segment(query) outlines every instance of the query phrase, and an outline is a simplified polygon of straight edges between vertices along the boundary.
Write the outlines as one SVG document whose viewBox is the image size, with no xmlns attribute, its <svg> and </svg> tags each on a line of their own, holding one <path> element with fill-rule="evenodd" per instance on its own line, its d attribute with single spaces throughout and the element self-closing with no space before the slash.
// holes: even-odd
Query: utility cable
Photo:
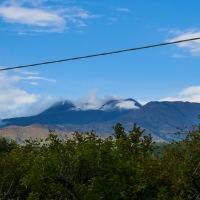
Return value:
<svg viewBox="0 0 200 200">
<path fill-rule="evenodd" d="M 175 41 L 162 43 L 139 47 L 126 49 L 114 51 L 109 52 L 105 52 L 101 53 L 88 55 L 84 56 L 75 57 L 59 60 L 50 61 L 37 63 L 33 64 L 29 64 L 25 65 L 17 66 L 6 68 L 1 68 L 0 71 L 12 70 L 14 69 L 25 68 L 37 66 L 42 65 L 52 64 L 55 63 L 71 61 L 76 60 L 85 59 L 95 57 L 108 55 L 121 53 L 131 51 L 141 50 L 144 49 L 152 48 L 156 47 L 169 45 L 174 44 L 185 42 L 199 40 L 200 38 L 200 37 L 196 38 L 193 38 L 182 40 Z"/>
</svg>

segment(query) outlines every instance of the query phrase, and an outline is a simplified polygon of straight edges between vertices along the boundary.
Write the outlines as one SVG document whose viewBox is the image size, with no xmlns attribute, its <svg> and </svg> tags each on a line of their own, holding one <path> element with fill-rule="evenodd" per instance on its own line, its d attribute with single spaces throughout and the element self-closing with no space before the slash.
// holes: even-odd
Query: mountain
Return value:
<svg viewBox="0 0 200 200">
<path fill-rule="evenodd" d="M 200 114 L 200 103 L 181 102 L 177 101 L 178 102 L 150 102 L 145 105 L 139 109 L 130 112 L 114 120 L 111 123 L 120 122 L 126 126 L 129 130 L 132 126 L 133 121 L 134 122 L 145 128 L 150 132 L 166 141 L 178 138 L 182 136 L 175 136 L 174 133 L 176 133 L 187 126 L 187 129 L 191 129 L 192 125 L 198 125 L 200 121 L 198 117 Z"/>
<path fill-rule="evenodd" d="M 58 102 L 43 112 L 37 115 L 29 117 L 11 118 L 2 120 L 6 126 L 32 126 L 35 124 L 41 125 L 40 126 L 67 132 L 80 131 L 89 131 L 94 130 L 98 134 L 105 136 L 113 133 L 112 126 L 119 122 L 125 126 L 126 130 L 130 130 L 135 122 L 136 123 L 147 130 L 146 133 L 152 133 L 154 139 L 168 141 L 174 139 L 180 139 L 181 136 L 173 134 L 183 127 L 183 125 L 190 127 L 193 125 L 198 125 L 199 123 L 198 115 L 200 114 L 200 103 L 178 102 L 150 102 L 143 106 L 142 106 L 136 101 L 132 99 L 125 99 L 123 100 L 111 100 L 106 102 L 97 108 L 93 109 L 86 109 L 88 105 L 78 107 L 69 101 L 64 101 Z"/>
<path fill-rule="evenodd" d="M 72 102 L 68 101 L 64 101 L 58 102 L 46 110 L 39 114 L 34 116 L 28 117 L 13 118 L 7 119 L 2 120 L 2 122 L 8 124 L 6 125 L 25 126 L 29 126 L 33 124 L 48 124 L 52 125 L 61 124 L 80 124 L 80 125 L 84 124 L 102 122 L 109 121 L 114 119 L 132 110 L 140 108 L 141 106 L 138 102 L 132 99 L 126 99 L 124 100 L 115 100 L 109 101 L 103 105 L 98 108 L 94 109 L 85 109 L 85 107 L 80 108 L 75 106 Z"/>
<path fill-rule="evenodd" d="M 46 110 L 39 114 L 42 115 L 51 115 L 56 113 L 67 112 L 71 110 L 72 110 L 76 109 L 75 105 L 71 102 L 67 100 L 63 101 L 61 101 L 56 103 Z"/>
</svg>

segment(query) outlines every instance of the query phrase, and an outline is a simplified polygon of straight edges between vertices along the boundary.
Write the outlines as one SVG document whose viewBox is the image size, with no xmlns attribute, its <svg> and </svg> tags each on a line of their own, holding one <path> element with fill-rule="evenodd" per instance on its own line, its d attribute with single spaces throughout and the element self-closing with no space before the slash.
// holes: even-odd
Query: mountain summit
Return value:
<svg viewBox="0 0 200 200">
<path fill-rule="evenodd" d="M 111 100 L 102 105 L 103 106 L 99 109 L 107 111 L 112 110 L 123 110 L 138 109 L 142 107 L 142 105 L 138 103 L 138 102 L 131 98 L 123 100 Z"/>
<path fill-rule="evenodd" d="M 62 112 L 67 112 L 71 110 L 75 110 L 76 109 L 75 105 L 71 102 L 67 100 L 63 100 L 65 101 L 60 101 L 52 105 L 52 106 L 41 113 L 39 114 L 42 115 L 49 115 Z"/>
<path fill-rule="evenodd" d="M 132 99 L 126 99 L 124 100 L 111 100 L 102 105 L 97 108 L 93 105 L 88 105 L 84 104 L 78 107 L 70 101 L 67 100 L 58 102 L 53 105 L 41 113 L 37 115 L 29 117 L 24 117 L 5 119 L 1 121 L 8 124 L 7 125 L 27 126 L 34 124 L 48 124 L 52 125 L 63 124 L 81 124 L 96 123 L 108 121 L 112 120 L 132 110 L 138 109 L 142 106 L 138 102 Z"/>
</svg>

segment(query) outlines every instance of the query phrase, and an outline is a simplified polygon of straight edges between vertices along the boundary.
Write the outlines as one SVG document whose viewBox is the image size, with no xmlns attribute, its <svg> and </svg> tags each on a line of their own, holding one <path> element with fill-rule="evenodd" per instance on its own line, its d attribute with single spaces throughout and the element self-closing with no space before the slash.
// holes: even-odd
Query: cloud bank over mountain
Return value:
<svg viewBox="0 0 200 200">
<path fill-rule="evenodd" d="M 23 83 L 23 86 L 29 85 L 29 84 L 33 85 L 33 80 L 36 81 L 36 86 L 45 81 L 46 82 L 55 83 L 56 81 L 57 80 L 52 80 L 45 77 L 40 76 L 36 73 L 31 74 L 27 74 L 23 72 L 19 71 L 15 71 L 15 73 L 14 74 L 10 74 L 5 72 L 1 72 L 0 75 L 0 118 L 14 117 L 25 116 L 36 114 L 44 109 L 44 107 L 47 107 L 54 102 L 53 98 L 48 95 L 41 94 L 32 92 L 32 93 L 28 92 L 25 88 L 19 85 Z"/>
<path fill-rule="evenodd" d="M 174 96 L 168 97 L 166 97 L 159 100 L 161 101 L 182 101 L 195 102 L 200 103 L 200 86 L 192 86 L 187 88 L 186 88 Z"/>
<path fill-rule="evenodd" d="M 98 109 L 105 103 L 110 100 L 115 100 L 113 99 L 117 100 L 122 99 L 118 96 L 109 96 L 107 95 L 102 98 L 98 97 L 97 94 L 97 89 L 92 89 L 91 91 L 84 95 L 84 97 L 74 100 L 71 100 L 77 108 L 79 108 L 82 110 L 94 109 L 92 110 Z"/>
<path fill-rule="evenodd" d="M 0 119 L 15 117 L 27 116 L 31 116 L 39 113 L 43 111 L 52 105 L 56 102 L 63 100 L 68 100 L 72 102 L 78 109 L 83 110 L 93 110 L 98 109 L 107 102 L 111 100 L 119 100 L 118 107 L 129 108 L 133 108 L 133 102 L 127 101 L 120 102 L 120 99 L 124 99 L 121 97 L 116 95 L 110 96 L 106 95 L 103 97 L 98 97 L 97 93 L 97 89 L 93 89 L 86 94 L 82 98 L 74 99 L 53 97 L 48 94 L 44 94 L 40 93 L 30 92 L 19 84 L 28 85 L 32 85 L 32 87 L 37 87 L 46 82 L 50 84 L 56 84 L 56 80 L 41 76 L 37 72 L 19 71 L 15 71 L 15 74 L 9 74 L 5 72 L 0 74 Z M 172 96 L 163 97 L 162 99 L 159 99 L 159 101 L 183 101 L 196 102 L 200 103 L 200 86 L 192 86 L 182 90 L 178 93 Z M 143 103 L 141 101 L 137 101 L 145 105 L 147 102 Z M 153 102 L 157 99 L 152 99 Z M 137 98 L 135 95 L 133 98 Z"/>
</svg>

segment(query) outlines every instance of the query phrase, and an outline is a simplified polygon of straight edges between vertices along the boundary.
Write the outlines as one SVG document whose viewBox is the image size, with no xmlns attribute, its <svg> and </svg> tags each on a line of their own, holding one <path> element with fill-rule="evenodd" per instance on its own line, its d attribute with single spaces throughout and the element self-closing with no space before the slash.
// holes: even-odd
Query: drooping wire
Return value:
<svg viewBox="0 0 200 200">
<path fill-rule="evenodd" d="M 52 64 L 55 63 L 71 61 L 76 60 L 85 59 L 95 57 L 108 55 L 121 53 L 126 52 L 139 50 L 151 48 L 162 46 L 164 46 L 174 44 L 185 42 L 191 41 L 198 40 L 200 39 L 200 37 L 196 38 L 193 38 L 182 40 L 175 41 L 162 43 L 156 44 L 145 46 L 133 48 L 126 49 L 114 51 L 108 52 L 106 52 L 94 54 L 83 56 L 69 58 L 58 60 L 43 62 L 31 64 L 24 65 L 11 67 L 7 68 L 1 68 L 0 71 L 12 70 L 14 69 L 25 68 L 37 66 L 42 65 Z"/>
</svg>

